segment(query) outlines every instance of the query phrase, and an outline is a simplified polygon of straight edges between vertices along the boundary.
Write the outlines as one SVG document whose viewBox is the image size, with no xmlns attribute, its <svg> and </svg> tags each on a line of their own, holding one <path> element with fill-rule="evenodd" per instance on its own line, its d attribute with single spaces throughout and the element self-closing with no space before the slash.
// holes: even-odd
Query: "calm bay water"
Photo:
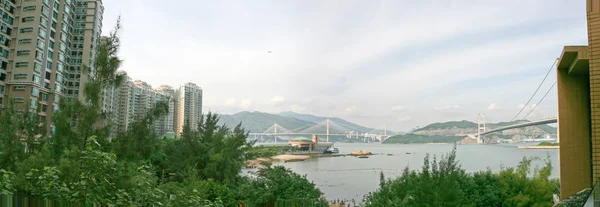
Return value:
<svg viewBox="0 0 600 207">
<path fill-rule="evenodd" d="M 341 154 L 347 154 L 355 151 L 366 150 L 376 154 L 367 159 L 362 159 L 351 156 L 314 158 L 300 162 L 292 162 L 280 164 L 302 175 L 306 174 L 308 179 L 312 181 L 325 193 L 327 200 L 342 199 L 361 201 L 364 195 L 378 188 L 379 178 L 379 173 L 383 172 L 386 178 L 397 177 L 407 165 L 411 169 L 420 169 L 426 154 L 440 156 L 451 151 L 453 144 L 417 144 L 399 145 L 355 143 L 335 143 Z M 457 145 L 457 158 L 462 168 L 469 172 L 475 172 L 489 168 L 493 171 L 498 171 L 503 167 L 515 167 L 525 157 L 539 157 L 543 159 L 549 156 L 554 167 L 552 176 L 557 178 L 559 174 L 558 163 L 558 149 L 517 149 L 517 144 L 498 144 L 496 145 Z M 533 166 L 543 166 L 543 161 L 533 162 Z M 386 154 L 394 154 L 389 156 Z"/>
</svg>

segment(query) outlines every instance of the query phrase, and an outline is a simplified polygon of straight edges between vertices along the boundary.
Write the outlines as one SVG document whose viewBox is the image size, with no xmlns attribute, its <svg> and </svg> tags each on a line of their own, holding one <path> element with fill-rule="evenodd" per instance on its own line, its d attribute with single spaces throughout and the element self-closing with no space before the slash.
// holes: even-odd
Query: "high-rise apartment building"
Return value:
<svg viewBox="0 0 600 207">
<path fill-rule="evenodd" d="M 0 104 L 6 106 L 11 100 L 18 110 L 28 110 L 29 114 L 42 122 L 50 123 L 52 113 L 58 109 L 58 101 L 65 95 L 75 96 L 82 99 L 83 95 L 82 90 L 87 78 L 81 72 L 83 65 L 93 66 L 93 58 L 101 29 L 102 14 L 103 10 L 101 0 L 2 0 L 0 4 L 0 64 Z M 77 45 L 72 41 L 81 41 Z M 85 4 L 89 8 L 83 8 Z M 79 18 L 76 22 L 75 18 Z"/>
<path fill-rule="evenodd" d="M 125 71 L 119 70 L 116 74 L 123 76 L 122 82 L 116 90 L 115 102 L 117 106 L 113 113 L 115 113 L 116 121 L 112 124 L 117 126 L 116 129 L 119 132 L 123 132 L 128 130 L 130 122 L 131 124 L 135 118 L 134 109 L 134 83 Z"/>
<path fill-rule="evenodd" d="M 149 110 L 154 106 L 155 102 L 153 99 L 154 97 L 154 91 L 151 86 L 145 82 L 137 79 L 134 83 L 134 108 L 135 120 L 143 118 L 147 115 Z"/>
<path fill-rule="evenodd" d="M 175 119 L 175 123 L 174 123 L 177 134 L 181 134 L 185 125 L 190 125 L 191 128 L 196 128 L 199 121 L 202 115 L 202 89 L 193 83 L 186 83 L 178 88 L 176 95 Z"/>
<path fill-rule="evenodd" d="M 169 111 L 167 115 L 156 120 L 155 126 L 155 130 L 158 135 L 163 135 L 169 133 L 174 133 L 174 121 L 175 99 L 174 101 L 175 90 L 171 86 L 165 85 L 161 85 L 160 87 L 154 90 L 155 91 L 154 95 L 155 97 L 154 99 L 156 102 L 161 101 L 167 101 Z"/>
<path fill-rule="evenodd" d="M 103 11 L 104 9 L 101 0 L 74 0 L 74 11 L 71 35 L 69 37 L 70 41 L 69 66 L 67 73 L 68 78 L 66 84 L 66 95 L 73 98 L 77 98 L 82 101 L 84 100 L 84 91 L 85 84 L 94 73 L 94 58 L 101 39 Z M 90 73 L 84 73 L 87 66 Z"/>
</svg>

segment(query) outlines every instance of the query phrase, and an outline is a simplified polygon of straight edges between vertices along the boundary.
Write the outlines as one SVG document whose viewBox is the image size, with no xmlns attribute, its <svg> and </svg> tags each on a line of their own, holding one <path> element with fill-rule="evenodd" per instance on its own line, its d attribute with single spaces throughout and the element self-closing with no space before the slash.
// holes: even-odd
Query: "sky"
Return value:
<svg viewBox="0 0 600 207">
<path fill-rule="evenodd" d="M 530 103 L 526 103 L 560 54 L 564 45 L 587 45 L 585 1 L 559 0 L 515 0 L 493 1 L 459 0 L 259 0 L 178 0 L 177 4 L 156 0 L 103 0 L 105 8 L 102 32 L 107 35 L 120 15 L 122 20 L 120 57 L 125 60 L 122 68 L 135 80 L 143 80 L 155 87 L 166 84 L 174 87 L 190 81 L 203 88 L 203 111 L 230 114 L 242 111 L 258 111 L 272 113 L 291 111 L 329 117 L 338 117 L 369 127 L 405 131 L 434 122 L 465 120 L 476 122 L 478 113 L 485 113 L 489 122 L 511 121 L 522 108 L 521 118 L 533 108 L 548 90 L 549 94 L 527 118 L 532 120 L 556 116 L 556 90 L 549 90 L 556 77 L 554 69 Z"/>
</svg>

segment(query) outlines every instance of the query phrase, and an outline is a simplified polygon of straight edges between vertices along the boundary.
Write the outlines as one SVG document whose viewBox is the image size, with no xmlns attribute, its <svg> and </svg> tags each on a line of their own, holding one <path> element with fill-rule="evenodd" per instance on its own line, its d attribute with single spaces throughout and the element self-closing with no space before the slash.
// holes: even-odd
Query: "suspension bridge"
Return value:
<svg viewBox="0 0 600 207">
<path fill-rule="evenodd" d="M 552 71 L 556 72 L 558 59 L 557 59 L 548 70 L 546 74 L 528 100 L 521 108 L 512 119 L 511 122 L 517 120 L 523 120 L 520 122 L 510 125 L 488 130 L 486 126 L 486 114 L 482 113 L 478 114 L 477 123 L 477 133 L 476 138 L 478 143 L 484 143 L 484 136 L 496 132 L 501 132 L 507 130 L 519 128 L 557 123 L 558 105 L 556 86 L 556 79 L 549 87 L 547 83 L 549 75 Z M 527 120 L 527 118 L 534 114 L 535 110 L 539 108 L 541 104 L 552 112 L 551 115 L 546 115 L 537 120 L 531 121 Z M 536 104 L 530 105 L 542 87 L 547 87 L 545 94 L 543 94 Z M 529 106 L 531 106 L 528 112 L 519 119 L 520 115 L 524 113 Z M 559 138 L 557 133 L 557 143 Z"/>
<path fill-rule="evenodd" d="M 259 133 L 253 132 L 249 133 L 249 136 L 255 139 L 265 140 L 264 137 L 272 137 L 276 143 L 277 139 L 284 140 L 288 140 L 297 136 L 309 136 L 316 135 L 321 138 L 325 137 L 324 141 L 329 142 L 330 136 L 344 136 L 348 138 L 354 138 L 367 140 L 368 139 L 376 139 L 380 141 L 383 141 L 389 137 L 387 132 L 387 125 L 385 125 L 383 130 L 374 129 L 366 132 L 362 132 L 358 129 L 351 129 L 335 122 L 330 119 L 326 119 L 311 126 L 307 126 L 296 129 L 288 129 L 276 123 L 264 131 Z"/>
</svg>

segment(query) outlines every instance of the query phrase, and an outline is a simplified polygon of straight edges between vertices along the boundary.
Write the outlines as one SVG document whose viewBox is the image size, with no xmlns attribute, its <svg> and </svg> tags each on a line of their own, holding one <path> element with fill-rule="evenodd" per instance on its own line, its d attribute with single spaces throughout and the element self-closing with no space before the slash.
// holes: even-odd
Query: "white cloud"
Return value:
<svg viewBox="0 0 600 207">
<path fill-rule="evenodd" d="M 252 104 L 252 99 L 243 99 L 240 103 L 240 108 L 246 110 L 250 108 Z"/>
<path fill-rule="evenodd" d="M 392 111 L 402 111 L 406 108 L 402 105 L 397 105 L 392 107 Z"/>
<path fill-rule="evenodd" d="M 272 104 L 270 105 L 276 106 L 280 106 L 284 104 L 286 100 L 284 97 L 280 96 L 276 96 L 272 98 L 270 102 Z"/>
<path fill-rule="evenodd" d="M 490 110 L 492 110 L 496 108 L 496 103 L 493 103 L 489 105 L 487 109 Z"/>
<path fill-rule="evenodd" d="M 224 104 L 226 106 L 230 107 L 235 106 L 236 102 L 236 99 L 232 97 L 232 98 L 227 99 Z"/>
<path fill-rule="evenodd" d="M 439 110 L 437 111 L 441 110 L 456 109 L 460 108 L 460 106 L 456 105 L 446 105 L 444 106 L 434 107 L 434 110 Z"/>
</svg>

